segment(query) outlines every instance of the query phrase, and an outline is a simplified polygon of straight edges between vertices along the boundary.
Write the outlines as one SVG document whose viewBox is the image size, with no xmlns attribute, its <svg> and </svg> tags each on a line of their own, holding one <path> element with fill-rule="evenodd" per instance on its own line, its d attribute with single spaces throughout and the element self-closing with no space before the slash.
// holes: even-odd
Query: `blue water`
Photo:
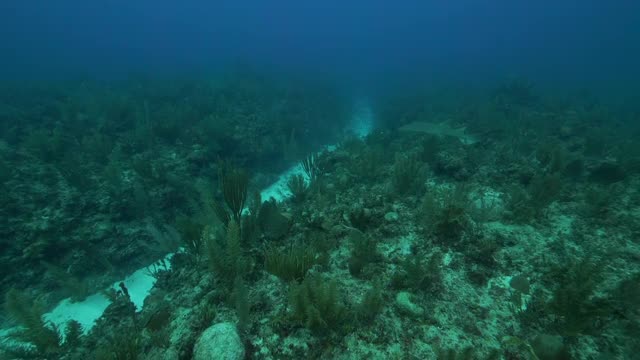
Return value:
<svg viewBox="0 0 640 360">
<path fill-rule="evenodd" d="M 481 1 L 465 0 L 443 1 L 332 1 L 311 2 L 289 1 L 191 1 L 178 3 L 173 1 L 27 1 L 5 0 L 0 6 L 0 73 L 2 77 L 58 77 L 75 76 L 109 77 L 140 73 L 170 72 L 174 73 L 211 71 L 224 64 L 237 61 L 254 65 L 287 70 L 313 70 L 365 87 L 421 76 L 425 81 L 457 82 L 473 85 L 512 75 L 535 78 L 536 82 L 550 85 L 624 88 L 640 80 L 640 3 L 636 1 Z"/>
</svg>

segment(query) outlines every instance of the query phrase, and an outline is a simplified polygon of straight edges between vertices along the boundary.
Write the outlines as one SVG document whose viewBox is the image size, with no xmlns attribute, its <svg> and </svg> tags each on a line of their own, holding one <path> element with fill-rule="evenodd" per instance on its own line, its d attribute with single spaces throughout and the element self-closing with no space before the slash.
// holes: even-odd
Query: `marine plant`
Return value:
<svg viewBox="0 0 640 360">
<path fill-rule="evenodd" d="M 217 278 L 227 289 L 231 289 L 236 278 L 244 276 L 248 270 L 249 266 L 248 260 L 245 256 L 241 244 L 241 238 L 239 226 L 232 218 L 226 228 L 226 232 L 216 231 L 210 227 L 205 228 L 204 234 L 210 269 L 213 271 Z"/>
<path fill-rule="evenodd" d="M 198 263 L 202 255 L 203 255 L 205 246 L 203 238 L 203 233 L 205 225 L 187 216 L 180 216 L 176 218 L 176 228 L 180 236 L 185 252 L 193 262 Z"/>
<path fill-rule="evenodd" d="M 465 233 L 471 228 L 472 224 L 470 220 L 469 208 L 470 206 L 467 192 L 463 183 L 450 188 L 437 188 L 433 186 L 429 186 L 422 199 L 421 207 L 418 212 L 418 217 L 419 224 L 423 226 L 425 233 L 429 236 L 435 236 L 435 239 L 439 242 L 455 246 Z"/>
<path fill-rule="evenodd" d="M 416 155 L 414 154 L 402 154 L 398 153 L 395 158 L 395 162 L 393 166 L 392 181 L 393 188 L 399 195 L 403 195 L 415 192 L 422 179 L 419 174 L 420 168 L 420 164 Z"/>
<path fill-rule="evenodd" d="M 384 166 L 388 161 L 385 155 L 385 149 L 383 145 L 378 143 L 370 144 L 365 144 L 361 141 L 362 145 L 352 151 L 352 157 L 349 168 L 349 172 L 356 177 L 359 181 L 370 182 L 374 182 L 379 176 Z"/>
<path fill-rule="evenodd" d="M 290 245 L 288 250 L 282 250 L 275 247 L 268 248 L 265 253 L 265 270 L 271 274 L 276 276 L 285 282 L 299 282 L 303 280 L 308 270 L 316 264 L 316 253 L 313 248 L 303 244 Z"/>
<path fill-rule="evenodd" d="M 348 314 L 345 306 L 340 299 L 337 284 L 335 280 L 325 280 L 318 276 L 311 276 L 305 278 L 301 284 L 292 286 L 290 290 L 290 300 L 293 312 L 293 319 L 307 328 L 317 335 L 324 336 L 334 332 L 339 332 L 348 321 Z"/>
<path fill-rule="evenodd" d="M 294 203 L 298 204 L 302 202 L 305 198 L 307 193 L 308 186 L 304 179 L 304 177 L 300 174 L 294 174 L 288 178 L 287 183 L 287 188 L 291 194 L 291 199 Z"/>
<path fill-rule="evenodd" d="M 248 289 L 241 277 L 237 277 L 234 282 L 233 291 L 233 300 L 238 320 L 237 323 L 238 332 L 244 335 L 247 331 L 249 325 L 251 304 L 250 305 L 249 294 Z"/>
<path fill-rule="evenodd" d="M 365 208 L 361 203 L 356 203 L 351 206 L 348 211 L 346 215 L 348 219 L 351 226 L 356 229 L 360 231 L 364 231 L 371 226 L 374 225 L 374 220 L 372 215 L 370 209 Z"/>
<path fill-rule="evenodd" d="M 392 277 L 391 284 L 395 289 L 410 289 L 416 291 L 432 291 L 441 287 L 442 283 L 442 272 L 441 267 L 443 255 L 440 251 L 436 251 L 427 259 L 423 256 L 419 254 L 414 254 L 406 258 L 400 265 Z"/>
<path fill-rule="evenodd" d="M 36 129 L 28 133 L 24 139 L 22 145 L 26 150 L 41 161 L 47 163 L 54 163 L 62 159 L 71 149 L 73 141 L 58 125 L 52 130 L 47 130 L 43 128 Z"/>
<path fill-rule="evenodd" d="M 247 173 L 243 170 L 232 167 L 225 163 L 221 163 L 219 167 L 219 181 L 221 191 L 226 208 L 220 204 L 216 203 L 215 207 L 216 213 L 221 221 L 226 224 L 233 218 L 236 224 L 241 224 L 241 218 L 247 197 L 248 185 L 249 178 Z"/>
<path fill-rule="evenodd" d="M 352 248 L 348 263 L 349 272 L 354 276 L 361 276 L 364 267 L 369 264 L 380 260 L 381 256 L 377 250 L 377 242 L 371 237 L 367 236 L 359 230 L 352 228 L 349 232 L 349 237 L 352 243 Z"/>
<path fill-rule="evenodd" d="M 382 311 L 384 307 L 384 300 L 381 287 L 379 283 L 375 283 L 374 286 L 367 291 L 358 305 L 355 312 L 355 317 L 359 323 L 364 325 L 371 324 Z"/>
<path fill-rule="evenodd" d="M 613 209 L 612 205 L 619 199 L 623 190 L 622 187 L 613 184 L 608 186 L 602 185 L 592 185 L 587 187 L 582 194 L 583 202 L 580 211 L 583 215 L 592 221 L 601 222 L 605 222 L 611 219 L 611 214 Z"/>
<path fill-rule="evenodd" d="M 263 202 L 259 210 L 256 220 L 258 228 L 263 236 L 268 239 L 275 240 L 280 239 L 286 235 L 290 228 L 292 223 L 290 218 L 281 212 L 275 199 L 272 198 L 267 201 Z"/>
<path fill-rule="evenodd" d="M 551 174 L 538 174 L 532 179 L 526 188 L 517 187 L 512 187 L 509 192 L 505 205 L 508 217 L 513 220 L 519 222 L 525 222 L 534 219 L 538 219 L 544 214 L 547 207 L 553 203 L 560 195 L 563 185 L 563 181 L 559 173 Z"/>
<path fill-rule="evenodd" d="M 128 326 L 122 328 L 114 335 L 108 339 L 96 349 L 94 356 L 96 360 L 138 360 L 143 347 L 143 339 L 141 334 L 136 327 Z"/>
<path fill-rule="evenodd" d="M 321 165 L 319 157 L 314 152 L 300 161 L 300 164 L 308 180 L 308 186 L 312 188 L 316 188 L 320 179 L 323 174 L 324 170 Z"/>
<path fill-rule="evenodd" d="M 316 181 L 320 170 L 318 166 L 317 159 L 315 154 L 310 154 L 304 158 L 300 161 L 300 165 L 310 181 Z"/>
<path fill-rule="evenodd" d="M 81 338 L 83 334 L 83 330 L 82 326 L 79 322 L 75 320 L 71 320 L 66 323 L 66 326 L 63 345 L 66 350 L 71 350 L 79 346 L 81 342 Z"/>
<path fill-rule="evenodd" d="M 29 298 L 26 294 L 15 289 L 10 289 L 5 296 L 5 308 L 10 317 L 21 326 L 8 333 L 8 341 L 3 341 L 0 345 L 0 354 L 14 358 L 50 358 L 60 356 L 63 352 L 63 336 L 60 330 L 52 323 L 45 320 L 43 307 Z M 72 342 L 78 340 L 71 337 Z"/>
<path fill-rule="evenodd" d="M 552 298 L 547 305 L 547 309 L 555 318 L 554 327 L 561 335 L 574 336 L 582 334 L 592 334 L 600 330 L 605 320 L 609 315 L 610 309 L 608 297 L 600 297 L 596 295 L 596 290 L 603 278 L 603 262 L 587 258 L 562 267 L 558 267 L 550 274 L 558 284 Z"/>
</svg>

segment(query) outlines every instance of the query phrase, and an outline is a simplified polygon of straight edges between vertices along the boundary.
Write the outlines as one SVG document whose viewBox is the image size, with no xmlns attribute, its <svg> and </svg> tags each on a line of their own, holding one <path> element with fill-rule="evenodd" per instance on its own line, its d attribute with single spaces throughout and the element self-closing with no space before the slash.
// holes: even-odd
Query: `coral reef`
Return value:
<svg viewBox="0 0 640 360">
<path fill-rule="evenodd" d="M 640 147 L 637 111 L 585 104 L 581 100 L 555 101 L 524 80 L 514 80 L 471 98 L 408 90 L 404 93 L 382 94 L 371 110 L 376 114 L 377 128 L 362 139 L 345 133 L 348 99 L 322 84 L 287 85 L 253 74 L 235 74 L 215 85 L 196 80 L 164 87 L 155 83 L 69 85 L 39 99 L 35 108 L 29 98 L 2 94 L 1 115 L 12 119 L 0 136 L 0 271 L 0 291 L 6 298 L 6 326 L 20 326 L 1 345 L 6 358 L 107 359 L 193 359 L 217 357 L 239 359 L 632 359 L 640 349 L 640 277 L 637 266 L 640 255 Z M 105 288 L 109 305 L 90 330 L 70 321 L 64 329 L 52 325 L 45 314 L 57 301 L 68 297 L 77 302 Z M 169 254 L 173 257 L 146 270 L 156 282 L 140 307 L 125 285 L 109 286 L 116 280 Z M 262 193 L 290 165 L 281 192 Z"/>
</svg>

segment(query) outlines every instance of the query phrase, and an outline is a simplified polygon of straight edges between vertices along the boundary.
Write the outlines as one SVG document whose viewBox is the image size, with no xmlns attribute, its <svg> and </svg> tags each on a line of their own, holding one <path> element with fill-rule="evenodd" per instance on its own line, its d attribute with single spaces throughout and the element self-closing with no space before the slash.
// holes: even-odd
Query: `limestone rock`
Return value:
<svg viewBox="0 0 640 360">
<path fill-rule="evenodd" d="M 226 322 L 216 324 L 205 330 L 198 339 L 195 345 L 193 360 L 209 360 L 213 359 L 224 360 L 242 360 L 245 356 L 245 350 L 235 325 L 231 323 Z"/>
</svg>

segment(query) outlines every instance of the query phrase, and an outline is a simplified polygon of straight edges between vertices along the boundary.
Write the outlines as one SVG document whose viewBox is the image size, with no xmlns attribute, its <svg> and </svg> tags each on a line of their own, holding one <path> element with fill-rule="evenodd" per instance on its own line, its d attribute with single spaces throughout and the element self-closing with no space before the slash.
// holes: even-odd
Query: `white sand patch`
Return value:
<svg viewBox="0 0 640 360">
<path fill-rule="evenodd" d="M 104 312 L 111 302 L 104 294 L 99 293 L 89 296 L 85 300 L 78 302 L 73 302 L 69 299 L 62 300 L 51 312 L 44 315 L 45 320 L 55 324 L 63 333 L 68 321 L 75 320 L 81 324 L 85 334 L 92 328 L 95 322 Z"/>
<path fill-rule="evenodd" d="M 66 323 L 71 320 L 76 320 L 81 324 L 85 333 L 91 329 L 97 320 L 111 303 L 107 296 L 101 293 L 97 293 L 87 297 L 84 301 L 74 302 L 67 298 L 63 300 L 50 312 L 44 315 L 45 320 L 49 321 L 63 331 L 66 327 Z M 130 298 L 138 311 L 142 310 L 144 301 L 149 294 L 156 280 L 151 274 L 147 267 L 136 271 L 127 277 L 122 281 L 128 290 Z M 173 253 L 167 255 L 164 259 L 152 264 L 152 266 L 166 266 L 168 270 L 170 266 L 170 260 L 173 255 Z M 120 280 L 110 287 L 119 291 Z"/>
<path fill-rule="evenodd" d="M 291 194 L 287 187 L 287 182 L 290 177 L 296 175 L 300 175 L 304 176 L 306 182 L 308 181 L 308 177 L 305 173 L 301 165 L 298 164 L 290 168 L 280 175 L 277 181 L 262 191 L 261 192 L 261 199 L 264 201 L 274 198 L 277 202 L 281 202 L 288 198 Z"/>
<path fill-rule="evenodd" d="M 292 195 L 287 187 L 287 182 L 290 177 L 296 175 L 302 175 L 306 181 L 310 181 L 301 164 L 296 164 L 284 172 L 279 176 L 277 181 L 268 187 L 261 191 L 261 199 L 264 201 L 273 198 L 279 203 L 285 200 Z M 373 130 L 373 115 L 372 110 L 367 101 L 363 99 L 359 99 L 355 104 L 351 122 L 347 127 L 347 131 L 352 133 L 358 137 L 362 138 L 368 135 Z M 333 152 L 336 148 L 336 145 L 331 144 L 324 147 L 323 151 Z"/>
</svg>

